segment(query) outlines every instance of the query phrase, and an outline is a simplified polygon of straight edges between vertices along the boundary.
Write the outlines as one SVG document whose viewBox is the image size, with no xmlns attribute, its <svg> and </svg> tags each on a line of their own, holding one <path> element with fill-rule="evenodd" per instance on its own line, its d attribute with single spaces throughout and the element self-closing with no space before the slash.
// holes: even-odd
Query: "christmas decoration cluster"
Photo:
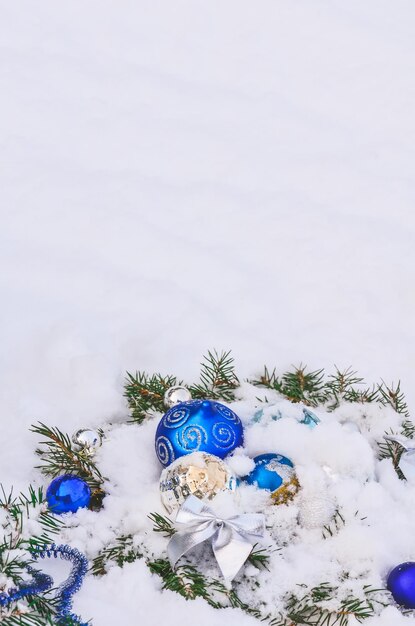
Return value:
<svg viewBox="0 0 415 626">
<path fill-rule="evenodd" d="M 262 586 L 271 586 L 279 552 L 308 532 L 313 541 L 335 537 L 348 523 L 331 487 L 340 477 L 329 463 L 305 468 L 301 453 L 287 455 L 288 434 L 282 446 L 267 443 L 268 425 L 279 423 L 306 442 L 328 424 L 329 414 L 346 405 L 378 406 L 394 413 L 400 431 L 385 433 L 377 444 L 379 459 L 388 459 L 399 478 L 415 488 L 414 427 L 410 421 L 400 386 L 361 389 L 362 381 L 351 370 L 339 371 L 325 382 L 322 371 L 308 372 L 302 366 L 280 377 L 266 369 L 263 375 L 250 383 L 253 389 L 265 389 L 272 400 L 265 395 L 251 402 L 254 409 L 240 416 L 234 393 L 240 388 L 229 353 L 209 353 L 203 366 L 200 384 L 187 386 L 173 377 L 129 373 L 125 391 L 131 413 L 130 428 L 138 430 L 143 423 L 154 424 L 154 461 L 149 461 L 153 473 L 159 468 L 159 511 L 146 511 L 155 532 L 165 536 L 164 554 L 154 556 L 154 549 L 131 534 L 122 534 L 92 557 L 91 574 L 105 575 L 109 562 L 119 566 L 143 558 L 152 573 L 163 578 L 163 587 L 188 598 L 202 597 L 215 608 L 233 606 L 276 626 L 297 624 L 345 626 L 351 617 L 360 621 L 377 613 L 388 603 L 409 610 L 415 609 L 415 561 L 392 562 L 379 573 L 384 588 L 372 588 L 365 583 L 365 573 L 352 573 L 355 596 L 325 582 L 310 587 L 300 574 L 297 586 L 307 589 L 302 596 L 296 591 L 285 594 L 277 613 L 260 608 L 267 603 L 255 599 Z M 51 623 L 65 626 L 84 624 L 81 618 L 72 613 L 72 597 L 80 587 L 88 569 L 88 560 L 82 553 L 68 545 L 56 545 L 52 536 L 76 525 L 77 515 L 88 509 L 96 515 L 104 515 L 109 480 L 100 473 L 99 464 L 103 447 L 110 445 L 119 425 L 103 424 L 102 429 L 82 428 L 70 437 L 58 429 L 39 424 L 32 430 L 42 438 L 37 453 L 41 460 L 40 470 L 49 478 L 45 497 L 42 489 L 16 499 L 3 493 L 0 508 L 5 514 L 3 525 L 5 539 L 0 551 L 0 622 L 6 626 Z M 35 562 L 48 557 L 68 559 L 73 565 L 69 578 L 54 592 L 52 578 L 33 566 Z M 341 429 L 351 437 L 364 435 L 361 424 L 342 418 Z M 27 538 L 23 529 L 24 520 L 34 520 L 43 528 L 42 534 Z M 8 566 L 7 553 L 19 550 L 27 555 L 16 568 Z M 377 478 L 368 474 L 368 484 Z M 266 578 L 260 572 L 270 569 Z"/>
</svg>

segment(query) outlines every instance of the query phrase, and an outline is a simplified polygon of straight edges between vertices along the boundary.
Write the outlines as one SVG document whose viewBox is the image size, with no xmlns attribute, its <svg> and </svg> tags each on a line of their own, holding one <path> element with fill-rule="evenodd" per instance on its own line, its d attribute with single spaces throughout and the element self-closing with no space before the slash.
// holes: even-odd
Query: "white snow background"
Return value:
<svg viewBox="0 0 415 626">
<path fill-rule="evenodd" d="M 125 420 L 127 413 L 122 393 L 124 370 L 147 369 L 196 380 L 201 356 L 209 348 L 232 348 L 241 377 L 258 372 L 265 363 L 282 369 L 302 361 L 311 367 L 354 366 L 370 381 L 400 379 L 414 413 L 414 298 L 415 6 L 412 0 L 283 1 L 279 0 L 139 1 L 0 2 L 0 347 L 0 483 L 20 489 L 43 480 L 34 469 L 36 439 L 27 428 L 39 419 L 72 433 L 77 427 Z M 390 565 L 415 557 L 413 506 L 415 490 L 399 482 L 387 462 L 376 466 L 371 450 L 347 445 L 347 436 L 364 441 L 360 434 L 344 431 L 338 415 L 330 426 L 325 424 L 312 432 L 290 420 L 272 427 L 280 430 L 263 438 L 279 444 L 303 468 L 328 463 L 349 479 L 345 499 L 378 520 L 377 531 L 366 535 L 359 526 L 337 546 L 336 558 L 358 570 L 370 561 L 376 579 Z M 216 612 L 201 601 L 186 602 L 173 593 L 159 593 L 159 583 L 139 561 L 100 579 L 89 579 L 79 594 L 74 608 L 99 626 L 167 623 L 172 626 L 258 623 L 237 611 Z M 110 538 L 110 524 L 123 513 L 124 523 L 137 531 L 146 513 L 158 505 L 157 483 L 159 468 L 153 454 L 151 424 L 144 431 L 119 428 L 100 453 L 104 473 L 111 473 L 114 508 L 97 515 L 81 511 L 73 542 L 93 552 L 86 531 L 93 526 L 97 544 Z M 289 564 L 273 572 L 276 580 L 306 582 L 318 569 L 310 535 L 302 552 L 295 545 Z M 413 623 L 391 607 L 365 624 L 383 626 Z M 256 452 L 262 443 L 251 439 L 247 447 Z M 325 447 L 331 450 L 332 459 L 322 458 Z M 248 420 L 249 400 L 241 411 Z"/>
</svg>

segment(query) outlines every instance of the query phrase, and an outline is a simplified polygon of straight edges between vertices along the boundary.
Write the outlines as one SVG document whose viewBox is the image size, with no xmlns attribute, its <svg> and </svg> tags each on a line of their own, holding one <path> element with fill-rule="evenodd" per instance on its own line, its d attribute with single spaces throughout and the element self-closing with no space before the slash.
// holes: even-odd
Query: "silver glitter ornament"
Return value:
<svg viewBox="0 0 415 626">
<path fill-rule="evenodd" d="M 174 386 L 166 390 L 164 397 L 164 403 L 167 408 L 171 408 L 179 403 L 191 401 L 192 397 L 190 391 L 186 387 L 182 386 Z"/>
<path fill-rule="evenodd" d="M 78 450 L 82 451 L 88 456 L 94 456 L 97 449 L 101 446 L 102 442 L 102 438 L 101 434 L 97 431 L 92 429 L 80 429 L 72 436 L 72 440 Z"/>
<path fill-rule="evenodd" d="M 178 459 L 163 470 L 160 480 L 160 492 L 162 503 L 170 514 L 181 506 L 188 496 L 193 495 L 200 499 L 211 499 L 221 491 L 229 490 L 234 492 L 237 483 L 236 478 L 223 460 L 213 455 L 202 452 L 194 452 Z"/>
</svg>

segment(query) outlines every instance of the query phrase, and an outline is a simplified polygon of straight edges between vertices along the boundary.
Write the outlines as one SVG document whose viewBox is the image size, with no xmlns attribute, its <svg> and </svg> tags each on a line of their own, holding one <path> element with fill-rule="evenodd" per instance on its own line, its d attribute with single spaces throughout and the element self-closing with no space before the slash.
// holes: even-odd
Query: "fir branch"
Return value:
<svg viewBox="0 0 415 626">
<path fill-rule="evenodd" d="M 245 603 L 240 598 L 234 589 L 229 589 L 218 579 L 206 577 L 202 574 L 194 567 L 188 564 L 183 565 L 173 570 L 168 560 L 162 559 L 147 562 L 147 564 L 151 572 L 161 577 L 163 582 L 161 587 L 175 592 L 188 600 L 192 600 L 199 597 L 203 598 L 211 607 L 218 609 L 225 608 L 229 606 L 240 609 L 249 614 L 257 618 L 262 618 L 261 612 Z"/>
<path fill-rule="evenodd" d="M 408 407 L 406 402 L 404 393 L 401 391 L 400 384 L 399 380 L 395 388 L 393 384 L 389 386 L 382 380 L 381 385 L 378 385 L 378 389 L 380 396 L 380 400 L 382 404 L 391 406 L 394 410 L 396 412 L 403 415 L 408 418 L 409 414 Z"/>
<path fill-rule="evenodd" d="M 85 480 L 89 485 L 92 491 L 91 503 L 90 508 L 100 508 L 103 498 L 105 494 L 102 488 L 104 479 L 96 465 L 91 458 L 84 453 L 75 449 L 69 436 L 55 427 L 50 427 L 40 422 L 36 425 L 32 425 L 31 431 L 43 437 L 43 439 L 36 450 L 36 454 L 40 457 L 42 464 L 36 467 L 45 475 L 53 478 L 64 473 L 74 474 Z"/>
<path fill-rule="evenodd" d="M 4 535 L 0 543 L 0 577 L 9 579 L 16 588 L 27 581 L 28 568 L 33 567 L 35 562 L 33 552 L 53 542 L 52 536 L 62 528 L 63 522 L 50 514 L 45 508 L 45 502 L 42 488 L 36 489 L 30 486 L 27 494 L 22 493 L 15 497 L 12 490 L 8 493 L 0 486 L 0 507 L 6 515 L 2 525 Z M 13 602 L 7 606 L 0 607 L 0 622 L 6 626 L 42 626 L 55 624 L 56 607 L 57 601 L 46 594 L 32 596 L 28 595 L 22 600 Z M 25 535 L 25 525 L 29 519 L 34 519 L 39 523 L 42 530 L 40 535 Z"/>
<path fill-rule="evenodd" d="M 0 574 L 12 580 L 14 585 L 18 585 L 23 579 L 23 575 L 28 565 L 32 564 L 30 555 L 16 553 L 16 551 L 24 550 L 28 544 L 20 537 L 16 537 L 11 535 L 7 537 L 5 535 L 0 545 Z"/>
<path fill-rule="evenodd" d="M 324 374 L 322 369 L 308 372 L 306 366 L 299 365 L 293 372 L 287 372 L 282 376 L 283 391 L 284 395 L 292 402 L 302 402 L 307 405 L 315 406 L 326 401 L 328 396 L 324 381 Z"/>
<path fill-rule="evenodd" d="M 348 597 L 340 601 L 337 609 L 328 608 L 327 604 L 338 598 L 338 588 L 327 583 L 316 586 L 300 597 L 294 594 L 289 594 L 285 601 L 285 615 L 281 614 L 270 622 L 271 626 L 293 626 L 303 624 L 310 626 L 346 626 L 351 615 L 359 622 L 374 615 L 374 602 L 370 596 L 379 591 L 368 587 L 363 588 L 364 598 Z"/>
<path fill-rule="evenodd" d="M 337 396 L 343 397 L 345 393 L 356 386 L 364 383 L 364 379 L 357 375 L 357 372 L 350 367 L 343 370 L 339 370 L 338 366 L 335 366 L 336 373 L 328 376 L 327 387 L 331 389 Z"/>
<path fill-rule="evenodd" d="M 163 581 L 162 588 L 170 590 L 175 592 L 187 599 L 194 599 L 197 597 L 201 597 L 206 600 L 209 604 L 215 608 L 219 608 L 220 605 L 214 600 L 208 590 L 209 584 L 206 578 L 192 566 L 187 564 L 178 567 L 177 569 L 173 570 L 168 560 L 164 559 L 158 559 L 154 561 L 149 561 L 147 564 L 151 572 L 161 577 Z"/>
<path fill-rule="evenodd" d="M 332 411 L 339 407 L 341 401 L 356 403 L 370 403 L 374 402 L 391 403 L 395 402 L 400 410 L 406 409 L 403 396 L 400 392 L 399 385 L 396 390 L 387 388 L 377 385 L 370 387 L 362 387 L 364 380 L 350 367 L 343 370 L 336 369 L 335 373 L 328 376 L 328 380 L 324 380 L 324 369 L 308 372 L 306 366 L 302 365 L 284 373 L 279 377 L 276 373 L 276 369 L 270 370 L 265 366 L 263 372 L 260 377 L 249 381 L 254 385 L 272 389 L 294 403 L 301 402 L 309 406 L 315 407 L 321 404 L 326 405 L 327 411 Z M 415 425 L 412 431 L 415 435 Z"/>
<path fill-rule="evenodd" d="M 290 371 L 285 372 L 281 378 L 277 377 L 275 369 L 271 371 L 264 367 L 264 371 L 260 378 L 251 381 L 254 385 L 267 387 L 276 391 L 292 402 L 295 403 L 301 402 L 306 405 L 315 407 L 319 404 L 326 402 L 330 396 L 330 390 L 327 386 L 324 380 L 324 369 L 307 372 L 307 367 L 301 364 Z"/>
<path fill-rule="evenodd" d="M 152 531 L 162 533 L 166 537 L 171 537 L 176 531 L 173 524 L 172 520 L 157 513 L 152 513 L 148 515 L 149 519 L 153 522 L 154 526 Z"/>
<path fill-rule="evenodd" d="M 228 590 L 223 584 L 218 589 L 222 594 L 226 596 L 230 606 L 233 608 L 238 608 L 248 614 L 254 617 L 259 620 L 263 621 L 268 620 L 270 616 L 262 614 L 260 610 L 249 605 L 240 598 L 234 588 Z M 222 604 L 220 608 L 226 608 L 226 604 Z"/>
<path fill-rule="evenodd" d="M 397 442 L 384 439 L 377 443 L 378 447 L 378 453 L 379 459 L 384 459 L 389 458 L 392 462 L 395 470 L 398 476 L 401 480 L 405 480 L 405 477 L 403 473 L 399 468 L 399 464 L 401 457 L 404 452 L 404 448 L 401 444 Z M 389 434 L 396 434 L 391 430 Z"/>
<path fill-rule="evenodd" d="M 332 537 L 337 534 L 340 529 L 344 526 L 346 522 L 339 509 L 337 509 L 333 515 L 331 520 L 328 524 L 323 527 L 323 532 L 322 534 L 324 539 L 329 539 L 327 538 Z"/>
<path fill-rule="evenodd" d="M 378 386 L 379 400 L 383 405 L 392 407 L 395 412 L 407 418 L 402 422 L 400 434 L 406 438 L 413 439 L 415 435 L 415 424 L 409 418 L 409 412 L 404 393 L 401 391 L 400 380 L 395 387 L 393 384 L 389 386 L 382 380 L 382 384 Z M 377 443 L 379 452 L 379 459 L 390 458 L 398 476 L 402 480 L 406 478 L 399 467 L 400 460 L 405 448 L 397 442 L 386 440 L 382 440 Z M 397 434 L 391 430 L 389 434 L 393 435 Z"/>
<path fill-rule="evenodd" d="M 378 386 L 374 385 L 372 387 L 368 387 L 363 389 L 359 389 L 351 388 L 347 390 L 343 397 L 344 401 L 352 403 L 358 403 L 362 404 L 369 403 L 380 402 L 379 391 Z"/>
<path fill-rule="evenodd" d="M 7 614 L 0 609 L 0 623 L 4 626 L 56 626 L 56 622 L 54 618 L 55 612 L 55 602 L 51 599 L 47 599 L 42 596 L 27 596 L 27 605 L 29 608 L 29 612 L 22 612 L 19 608 L 17 602 L 14 607 L 9 607 Z M 68 626 L 76 626 L 74 622 L 68 622 Z"/>
<path fill-rule="evenodd" d="M 256 567 L 261 568 L 269 569 L 269 564 L 270 556 L 265 549 L 256 549 L 258 544 L 254 544 L 253 548 L 247 560 L 250 563 Z"/>
<path fill-rule="evenodd" d="M 230 351 L 223 351 L 219 354 L 215 349 L 213 352 L 209 351 L 201 364 L 200 382 L 198 384 L 188 387 L 194 399 L 207 398 L 215 400 L 221 400 L 230 401 L 234 400 L 234 394 L 235 390 L 240 384 L 235 372 L 234 361 Z"/>
<path fill-rule="evenodd" d="M 5 523 L 3 529 L 7 536 L 19 543 L 27 542 L 27 548 L 32 549 L 46 544 L 51 543 L 51 535 L 58 533 L 61 529 L 63 525 L 63 521 L 51 514 L 46 508 L 46 503 L 42 487 L 36 489 L 29 485 L 28 495 L 21 493 L 16 497 L 13 496 L 13 489 L 7 495 L 2 485 L 0 485 L 0 509 L 7 511 L 7 518 Z M 38 536 L 33 536 L 28 539 L 23 540 L 22 535 L 25 521 L 32 517 L 33 515 L 42 528 L 42 534 Z M 10 550 L 14 546 L 9 546 Z"/>
<path fill-rule="evenodd" d="M 142 371 L 138 371 L 133 375 L 127 371 L 126 382 L 124 388 L 124 395 L 127 399 L 132 421 L 138 423 L 142 423 L 149 413 L 156 411 L 164 413 L 166 409 L 164 405 L 164 397 L 165 393 L 170 387 L 183 384 L 173 376 L 166 376 L 164 377 L 160 374 L 154 374 L 150 376 L 146 373 Z"/>
<path fill-rule="evenodd" d="M 412 439 L 415 437 L 415 424 L 410 420 L 406 420 L 402 423 L 401 430 L 401 434 L 405 437 Z"/>
<path fill-rule="evenodd" d="M 105 548 L 93 559 L 91 569 L 92 574 L 96 576 L 104 575 L 108 570 L 109 563 L 113 563 L 121 567 L 126 563 L 131 563 L 144 557 L 144 553 L 140 548 L 135 546 L 132 535 L 122 535 L 116 538 L 115 542 Z"/>
<path fill-rule="evenodd" d="M 362 385 L 364 381 L 351 367 L 341 370 L 335 365 L 335 374 L 328 375 L 328 382 L 325 384 L 331 395 L 330 399 L 331 405 L 327 408 L 331 411 L 336 409 L 345 398 L 356 392 L 356 386 Z"/>
<path fill-rule="evenodd" d="M 276 391 L 281 393 L 281 382 L 276 373 L 276 367 L 272 371 L 268 370 L 267 366 L 264 366 L 264 370 L 258 379 L 254 379 L 249 381 L 256 386 L 262 386 Z"/>
</svg>

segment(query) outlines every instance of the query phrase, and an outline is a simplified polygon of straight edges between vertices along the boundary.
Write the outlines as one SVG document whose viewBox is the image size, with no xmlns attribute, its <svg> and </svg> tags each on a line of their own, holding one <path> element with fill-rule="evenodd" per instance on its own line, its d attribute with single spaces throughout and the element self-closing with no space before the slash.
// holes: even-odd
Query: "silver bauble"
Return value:
<svg viewBox="0 0 415 626">
<path fill-rule="evenodd" d="M 164 397 L 164 403 L 167 408 L 170 408 L 180 403 L 185 402 L 191 401 L 192 397 L 190 391 L 186 387 L 182 386 L 174 386 L 166 390 Z"/>
<path fill-rule="evenodd" d="M 97 431 L 92 429 L 80 429 L 73 435 L 72 440 L 78 450 L 82 451 L 89 456 L 93 456 L 102 443 L 102 438 L 101 434 Z"/>
<path fill-rule="evenodd" d="M 178 459 L 163 470 L 160 480 L 160 491 L 162 503 L 169 513 L 177 510 L 190 494 L 202 499 L 211 499 L 221 491 L 229 490 L 234 492 L 237 483 L 236 478 L 223 460 L 213 455 L 202 452 L 194 452 Z"/>
</svg>

